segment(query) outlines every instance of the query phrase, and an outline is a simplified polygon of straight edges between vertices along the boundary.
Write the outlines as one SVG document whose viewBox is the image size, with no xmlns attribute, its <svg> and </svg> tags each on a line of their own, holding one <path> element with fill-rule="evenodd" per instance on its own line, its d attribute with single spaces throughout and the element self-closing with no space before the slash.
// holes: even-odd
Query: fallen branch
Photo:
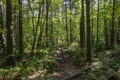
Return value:
<svg viewBox="0 0 120 80">
<path fill-rule="evenodd" d="M 91 67 L 92 66 L 87 66 L 89 67 L 86 67 L 80 70 L 79 72 L 66 77 L 65 77 L 62 79 L 60 80 L 71 80 L 78 77 L 84 73 L 82 72 L 84 72 L 88 71 Z"/>
</svg>

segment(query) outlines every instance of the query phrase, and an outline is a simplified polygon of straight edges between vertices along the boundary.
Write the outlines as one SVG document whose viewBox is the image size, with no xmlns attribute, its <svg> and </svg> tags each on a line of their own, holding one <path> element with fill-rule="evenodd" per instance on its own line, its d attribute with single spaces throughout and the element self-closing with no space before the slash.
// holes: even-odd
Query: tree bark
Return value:
<svg viewBox="0 0 120 80">
<path fill-rule="evenodd" d="M 67 4 L 65 0 L 65 20 L 66 24 L 65 22 L 66 28 L 66 38 L 67 46 L 69 44 L 68 33 L 68 21 L 67 17 L 68 19 L 67 14 Z"/>
<path fill-rule="evenodd" d="M 82 11 L 80 22 L 80 46 L 83 50 L 84 46 L 85 35 L 84 30 L 84 0 L 82 0 L 81 3 L 81 8 L 82 6 L 81 13 Z"/>
<path fill-rule="evenodd" d="M 98 6 L 97 19 L 97 34 L 96 39 L 97 37 L 96 46 L 96 57 L 98 57 L 98 49 L 99 43 L 98 45 L 99 39 L 99 0 L 98 1 Z"/>
<path fill-rule="evenodd" d="M 36 29 L 34 38 L 31 51 L 31 58 L 34 52 L 35 47 L 37 38 L 38 27 L 40 22 L 41 12 L 41 6 L 44 2 L 44 0 L 42 0 L 42 1 L 39 5 L 39 9 L 38 20 L 36 25 Z"/>
<path fill-rule="evenodd" d="M 18 31 L 19 33 L 19 40 L 18 38 L 19 42 L 19 47 L 18 45 L 19 50 L 19 54 L 24 53 L 23 44 L 23 32 L 22 19 L 22 0 L 18 0 L 19 6 L 19 17 L 18 15 L 19 19 Z"/>
<path fill-rule="evenodd" d="M 87 61 L 90 65 L 91 63 L 91 33 L 90 20 L 90 1 L 88 0 L 86 0 L 86 19 L 87 33 Z"/>
<path fill-rule="evenodd" d="M 13 52 L 13 48 L 12 35 L 12 1 L 10 0 L 6 0 L 6 22 L 7 36 L 7 52 L 6 65 L 10 66 L 13 65 L 14 65 Z"/>
<path fill-rule="evenodd" d="M 109 42 L 108 39 L 109 41 L 108 34 L 108 30 L 106 26 L 107 26 L 107 21 L 105 17 L 104 19 L 104 27 L 105 39 L 105 48 L 108 49 Z"/>
<path fill-rule="evenodd" d="M 46 0 L 46 28 L 45 32 L 46 38 L 46 47 L 48 47 L 49 41 L 48 28 L 49 24 L 48 26 L 49 21 L 48 23 L 49 18 L 48 20 L 49 8 L 49 0 Z"/>
<path fill-rule="evenodd" d="M 114 45 L 115 35 L 114 24 L 114 20 L 115 8 L 115 0 L 113 0 L 113 6 L 112 19 L 112 23 L 111 36 L 111 49 L 113 49 Z"/>
<path fill-rule="evenodd" d="M 70 20 L 69 18 L 70 24 L 70 43 L 74 42 L 73 41 L 73 31 L 72 28 L 73 30 L 72 25 L 72 18 L 71 20 L 72 12 L 72 0 L 70 0 Z"/>
<path fill-rule="evenodd" d="M 117 39 L 117 43 L 120 44 L 120 17 L 119 15 L 118 22 L 118 28 Z"/>
</svg>

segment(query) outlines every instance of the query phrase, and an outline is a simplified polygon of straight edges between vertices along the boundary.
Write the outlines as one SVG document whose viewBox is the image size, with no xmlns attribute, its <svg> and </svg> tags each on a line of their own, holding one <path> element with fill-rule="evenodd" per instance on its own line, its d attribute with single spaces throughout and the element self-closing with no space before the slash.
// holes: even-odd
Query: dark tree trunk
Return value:
<svg viewBox="0 0 120 80">
<path fill-rule="evenodd" d="M 71 16 L 69 22 L 70 20 L 70 43 L 74 42 L 73 41 L 73 30 L 72 25 L 72 21 Z M 72 17 L 72 0 L 70 0 L 70 14 Z"/>
<path fill-rule="evenodd" d="M 49 8 L 49 0 L 46 0 L 46 28 L 45 32 L 46 38 L 46 47 L 48 47 L 49 41 L 48 28 L 49 24 L 48 26 L 49 21 L 48 23 L 49 18 L 48 20 Z"/>
<path fill-rule="evenodd" d="M 94 18 L 92 17 L 91 21 L 92 19 L 91 23 L 91 30 L 92 28 L 91 32 L 93 32 L 91 34 L 92 38 L 91 45 L 94 46 L 94 31 L 93 33 L 94 29 L 93 27 L 94 25 Z"/>
<path fill-rule="evenodd" d="M 114 20 L 115 8 L 115 0 L 113 0 L 113 6 L 112 19 L 112 23 L 111 36 L 111 49 L 113 49 L 114 45 L 115 35 L 114 24 Z"/>
<path fill-rule="evenodd" d="M 107 22 L 106 18 L 104 18 L 104 27 L 105 39 L 105 48 L 108 49 L 109 41 L 108 35 Z"/>
<path fill-rule="evenodd" d="M 6 22 L 7 36 L 7 52 L 6 65 L 10 66 L 13 65 L 14 65 L 13 52 L 13 48 L 12 35 L 12 1 L 10 0 L 6 0 Z"/>
<path fill-rule="evenodd" d="M 107 23 L 108 23 L 105 15 L 104 20 L 104 36 L 105 44 L 105 48 L 108 49 L 109 47 L 108 48 L 109 44 L 109 37 L 108 33 L 109 31 L 107 27 Z M 106 8 L 106 0 L 104 0 L 104 8 Z"/>
<path fill-rule="evenodd" d="M 84 30 L 84 0 L 82 0 L 81 5 L 82 6 L 81 13 L 82 11 L 80 22 L 80 46 L 83 50 L 84 46 L 85 35 Z"/>
<path fill-rule="evenodd" d="M 118 31 L 117 36 L 117 43 L 120 44 L 120 17 L 119 15 L 118 22 L 118 30 L 117 33 Z"/>
<path fill-rule="evenodd" d="M 22 0 L 18 0 L 19 6 L 19 17 L 18 15 L 19 19 L 19 23 L 18 27 L 19 35 L 19 47 L 18 45 L 19 50 L 19 54 L 24 52 L 23 45 L 23 33 L 22 20 Z"/>
<path fill-rule="evenodd" d="M 87 61 L 90 65 L 91 63 L 91 33 L 90 20 L 90 1 L 88 0 L 86 0 L 86 19 L 87 33 Z"/>
<path fill-rule="evenodd" d="M 44 0 L 42 0 L 42 1 L 39 5 L 39 9 L 38 20 L 36 26 L 35 34 L 32 46 L 31 53 L 31 58 L 34 52 L 36 42 L 37 38 L 38 27 L 40 23 L 41 11 L 41 6 L 44 2 Z"/>
<path fill-rule="evenodd" d="M 96 38 L 97 36 L 96 47 L 96 57 L 98 57 L 98 51 L 97 53 L 98 49 L 99 44 L 98 46 L 99 38 L 99 0 L 98 1 L 98 6 L 97 19 L 97 34 Z"/>
<path fill-rule="evenodd" d="M 45 47 L 41 45 L 43 45 L 42 42 L 43 34 L 45 22 L 44 13 L 44 1 L 42 6 L 43 8 L 41 11 L 41 17 L 40 24 L 41 22 L 40 27 L 40 31 L 39 36 L 37 42 L 37 46 L 38 52 L 41 47 Z M 41 20 L 44 19 L 43 21 Z"/>
</svg>

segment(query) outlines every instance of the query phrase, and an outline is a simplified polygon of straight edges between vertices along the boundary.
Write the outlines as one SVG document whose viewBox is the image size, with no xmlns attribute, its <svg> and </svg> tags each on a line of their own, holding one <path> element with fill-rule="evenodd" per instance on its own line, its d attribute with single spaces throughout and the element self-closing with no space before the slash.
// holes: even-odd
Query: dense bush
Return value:
<svg viewBox="0 0 120 80">
<path fill-rule="evenodd" d="M 120 51 L 119 47 L 117 47 L 112 51 L 108 51 L 104 52 L 104 56 L 103 53 L 100 57 L 100 59 L 99 59 L 102 64 L 99 66 L 102 66 L 98 69 L 95 68 L 97 67 L 92 67 L 90 71 L 88 73 L 90 74 L 86 74 L 84 75 L 85 79 L 86 80 L 120 80 L 120 71 L 119 73 L 120 67 L 120 59 L 119 61 L 120 57 Z"/>
<path fill-rule="evenodd" d="M 66 54 L 67 52 L 70 58 L 74 63 L 76 67 L 80 67 L 85 65 L 86 61 L 86 56 L 85 58 L 86 54 L 82 51 L 82 48 L 81 50 L 78 43 L 73 43 L 68 47 L 68 51 L 67 49 Z"/>
</svg>

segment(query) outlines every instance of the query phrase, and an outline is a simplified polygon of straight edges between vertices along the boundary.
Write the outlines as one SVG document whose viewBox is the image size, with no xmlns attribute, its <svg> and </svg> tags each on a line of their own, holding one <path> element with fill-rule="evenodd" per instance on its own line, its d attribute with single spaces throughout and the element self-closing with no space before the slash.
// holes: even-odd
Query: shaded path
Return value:
<svg viewBox="0 0 120 80">
<path fill-rule="evenodd" d="M 56 74 L 57 80 L 62 79 L 65 77 L 70 76 L 72 74 L 76 73 L 81 69 L 77 69 L 74 65 L 72 61 L 67 61 L 67 63 L 62 63 L 60 67 L 59 66 L 59 71 L 57 72 L 58 74 L 57 76 Z M 79 78 L 79 80 L 80 80 L 80 79 Z"/>
</svg>

